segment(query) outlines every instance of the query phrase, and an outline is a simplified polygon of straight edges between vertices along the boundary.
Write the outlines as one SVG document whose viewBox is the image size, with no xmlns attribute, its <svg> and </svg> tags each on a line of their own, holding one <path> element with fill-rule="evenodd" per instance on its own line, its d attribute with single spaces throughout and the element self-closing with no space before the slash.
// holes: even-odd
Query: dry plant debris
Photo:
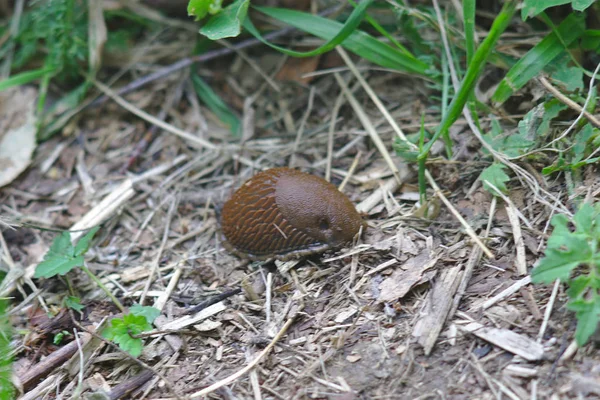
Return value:
<svg viewBox="0 0 600 400">
<path fill-rule="evenodd" d="M 112 100 L 85 110 L 60 134 L 40 144 L 28 170 L 0 191 L 1 255 L 9 270 L 0 294 L 14 297 L 10 314 L 27 334 L 16 336 L 15 377 L 23 399 L 96 395 L 103 399 L 227 398 L 284 399 L 422 398 L 483 399 L 567 398 L 600 396 L 598 357 L 592 345 L 575 351 L 567 339 L 573 335 L 573 318 L 563 307 L 567 297 L 561 288 L 532 287 L 528 272 L 540 257 L 551 215 L 566 208 L 561 202 L 563 181 L 548 181 L 509 159 L 503 161 L 517 173 L 510 192 L 495 198 L 475 178 L 480 167 L 473 151 L 474 142 L 464 143 L 464 156 L 451 162 L 433 158 L 428 162 L 431 203 L 420 205 L 414 167 L 397 158 L 390 144 L 394 138 L 419 131 L 422 111 L 427 125 L 439 121 L 440 114 L 424 107 L 430 90 L 421 82 L 352 60 L 342 49 L 335 72 L 316 70 L 325 61 L 314 58 L 294 63 L 275 53 L 241 51 L 202 67 L 220 86 L 220 94 L 244 113 L 242 138 L 231 136 L 214 114 L 197 103 L 186 75 L 171 74 L 123 98 L 99 79 L 93 84 Z M 328 177 L 345 192 L 367 217 L 369 226 L 361 241 L 339 251 L 290 263 L 244 263 L 224 250 L 218 220 L 222 204 L 239 185 L 257 171 L 286 165 Z M 87 265 L 127 308 L 138 303 L 160 310 L 151 330 L 138 335 L 144 346 L 137 360 L 102 337 L 101 330 L 121 314 L 83 271 L 74 271 L 66 278 L 33 281 L 34 268 L 43 258 L 57 233 L 39 228 L 70 229 L 74 241 L 94 226 L 102 226 L 86 258 Z M 453 135 L 459 143 L 473 133 L 482 147 L 486 145 L 466 110 L 465 118 L 454 125 Z M 597 171 L 590 165 L 581 191 L 597 198 L 600 186 Z M 64 309 L 63 300 L 68 294 L 82 298 L 82 312 Z M 161 56 L 144 53 L 145 68 L 161 65 Z M 423 206 L 432 208 L 435 218 L 423 219 Z M 193 306 L 216 297 L 215 302 L 189 312 Z M 178 57 L 177 50 L 166 48 L 164 56 Z M 60 333 L 64 343 L 52 342 Z M 492 123 L 479 119 L 486 129 Z"/>
</svg>

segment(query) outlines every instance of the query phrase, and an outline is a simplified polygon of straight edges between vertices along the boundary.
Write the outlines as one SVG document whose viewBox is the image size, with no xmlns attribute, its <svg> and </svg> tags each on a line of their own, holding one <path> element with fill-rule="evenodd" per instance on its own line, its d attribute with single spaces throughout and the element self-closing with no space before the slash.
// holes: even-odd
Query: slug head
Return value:
<svg viewBox="0 0 600 400">
<path fill-rule="evenodd" d="M 351 241 L 359 231 L 364 222 L 347 196 L 342 193 L 332 184 L 318 177 L 294 171 L 295 173 L 281 175 L 277 181 L 276 194 L 276 200 L 278 208 L 291 225 L 307 234 L 317 242 L 331 246 L 336 246 Z"/>
</svg>

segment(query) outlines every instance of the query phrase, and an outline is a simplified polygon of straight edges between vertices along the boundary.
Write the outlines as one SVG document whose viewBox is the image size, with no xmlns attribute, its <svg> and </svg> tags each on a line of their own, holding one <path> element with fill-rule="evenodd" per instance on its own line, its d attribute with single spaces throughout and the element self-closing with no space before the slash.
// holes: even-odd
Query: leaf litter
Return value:
<svg viewBox="0 0 600 400">
<path fill-rule="evenodd" d="M 31 343 L 22 335 L 16 361 L 39 375 L 22 375 L 29 397 L 57 390 L 67 398 L 75 392 L 79 372 L 88 392 L 119 392 L 121 384 L 137 382 L 132 398 L 160 398 L 191 395 L 242 370 L 255 359 L 259 365 L 210 396 L 250 398 L 258 391 L 265 398 L 337 397 L 342 398 L 411 398 L 444 395 L 448 398 L 493 398 L 498 391 L 519 397 L 536 386 L 539 398 L 596 392 L 593 383 L 600 373 L 590 368 L 598 358 L 589 346 L 564 358 L 573 319 L 563 307 L 568 298 L 559 290 L 544 330 L 543 323 L 531 310 L 531 301 L 544 312 L 551 298 L 551 288 L 530 285 L 514 266 L 517 255 L 512 226 L 501 203 L 477 179 L 484 169 L 471 151 L 459 162 L 427 165 L 453 204 L 458 205 L 492 250 L 496 259 L 479 258 L 460 224 L 444 210 L 432 221 L 416 216 L 418 207 L 414 186 L 389 184 L 391 174 L 372 174 L 384 164 L 350 107 L 344 102 L 333 135 L 332 181 L 338 185 L 348 176 L 345 192 L 368 211 L 369 228 L 361 245 L 304 260 L 282 274 L 269 264 L 246 264 L 224 251 L 218 229 L 218 209 L 224 198 L 258 169 L 285 165 L 293 153 L 296 165 L 325 176 L 330 111 L 340 90 L 332 76 L 325 75 L 313 80 L 278 81 L 279 91 L 264 82 L 259 74 L 235 55 L 227 67 L 222 59 L 202 72 L 222 98 L 252 110 L 254 135 L 249 135 L 243 147 L 219 125 L 212 111 L 194 101 L 189 81 L 169 77 L 127 98 L 130 103 L 155 115 L 177 89 L 183 93 L 169 110 L 168 124 L 200 133 L 204 140 L 232 143 L 232 150 L 215 155 L 214 150 L 199 148 L 164 131 L 158 131 L 126 174 L 121 171 L 150 127 L 113 103 L 85 111 L 71 128 L 83 141 L 57 135 L 41 145 L 29 168 L 0 192 L 2 216 L 12 222 L 43 227 L 72 227 L 81 244 L 86 229 L 102 224 L 86 256 L 86 261 L 107 287 L 133 312 L 122 316 L 81 270 L 68 272 L 69 282 L 57 279 L 31 281 L 35 265 L 31 241 L 2 230 L 14 269 L 25 274 L 12 282 L 16 315 L 23 318 L 19 328 L 35 329 L 26 318 L 44 306 L 55 319 L 64 299 L 69 308 L 82 307 L 81 327 L 98 334 L 103 326 L 114 326 L 108 337 L 124 339 L 143 365 L 96 337 L 64 335 L 60 345 Z M 534 249 L 543 246 L 552 210 L 540 203 L 527 185 L 506 178 L 503 167 L 492 167 L 490 181 L 515 203 L 532 226 L 521 225 L 527 267 L 548 265 Z M 419 132 L 420 116 L 404 106 L 424 101 L 428 88 L 413 79 L 395 76 L 383 78 L 366 66 L 360 70 L 378 93 L 385 93 L 385 104 L 402 125 Z M 33 244 L 45 249 L 52 271 L 61 274 L 80 262 L 81 253 L 65 237 L 45 230 L 33 230 Z M 488 139 L 518 156 L 531 146 L 530 133 L 539 127 L 532 114 L 520 127 L 513 125 L 515 137 L 494 134 L 496 121 L 487 121 Z M 161 314 L 147 327 L 134 312 L 141 298 Z M 187 316 L 189 308 L 239 287 L 243 290 Z M 302 85 L 319 83 L 335 90 L 318 90 L 312 112 L 305 115 L 311 89 Z M 379 116 L 378 111 L 359 90 L 355 93 L 368 115 Z M 234 89 L 225 89 L 226 77 L 210 71 L 216 66 L 238 70 L 227 78 Z M 72 366 L 45 370 L 40 355 Z M 562 181 L 543 181 L 546 191 L 559 193 Z M 378 133 L 391 152 L 392 132 L 383 128 Z M 159 333 L 133 341 L 131 335 L 152 328 Z M 436 110 L 427 110 L 426 123 L 440 121 Z M 296 132 L 305 118 L 303 136 L 295 149 Z M 468 134 L 465 122 L 455 124 L 459 136 Z M 559 231 L 557 237 L 569 239 L 578 232 Z M 44 334 L 50 342 L 61 326 Z M 355 158 L 359 160 L 354 174 L 347 174 Z M 86 360 L 82 371 L 78 360 L 80 349 Z M 395 164 L 411 170 L 398 157 L 392 156 Z M 550 384 L 538 385 L 538 379 L 552 378 Z M 286 65 L 283 55 L 271 66 Z M 81 303 L 72 298 L 69 287 L 74 288 Z M 289 326 L 282 337 L 276 337 L 283 326 Z M 565 223 L 555 216 L 555 228 Z M 272 343 L 273 352 L 262 353 Z M 203 121 L 190 121 L 190 114 Z"/>
</svg>

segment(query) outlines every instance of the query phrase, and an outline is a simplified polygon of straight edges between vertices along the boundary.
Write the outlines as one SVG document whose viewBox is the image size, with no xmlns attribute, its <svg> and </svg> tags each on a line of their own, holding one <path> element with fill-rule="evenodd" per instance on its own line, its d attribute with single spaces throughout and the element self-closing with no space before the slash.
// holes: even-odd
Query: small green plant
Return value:
<svg viewBox="0 0 600 400">
<path fill-rule="evenodd" d="M 81 312 L 85 307 L 85 306 L 81 304 L 81 299 L 75 296 L 68 296 L 65 300 L 65 306 L 74 310 L 81 313 Z"/>
<path fill-rule="evenodd" d="M 550 283 L 558 279 L 568 284 L 567 294 L 569 298 L 567 308 L 575 312 L 578 323 L 575 338 L 579 346 L 583 346 L 596 330 L 600 319 L 600 253 L 600 202 L 593 205 L 584 202 L 573 217 L 572 225 L 567 216 L 560 214 L 554 216 L 551 222 L 554 229 L 548 241 L 544 257 L 532 271 L 532 282 L 537 283 Z"/>
<path fill-rule="evenodd" d="M 130 313 L 125 315 L 121 318 L 115 318 L 111 320 L 110 325 L 103 330 L 102 336 L 118 344 L 120 348 L 135 357 L 139 356 L 142 352 L 143 346 L 143 342 L 141 338 L 135 336 L 148 331 L 152 330 L 152 323 L 161 312 L 155 308 L 137 305 L 130 307 Z"/>
<path fill-rule="evenodd" d="M 74 268 L 84 266 L 84 255 L 89 249 L 90 242 L 93 237 L 99 228 L 97 227 L 91 230 L 73 246 L 71 242 L 71 236 L 68 231 L 64 231 L 61 235 L 56 237 L 49 250 L 44 257 L 44 259 L 37 267 L 34 274 L 35 279 L 41 277 L 48 278 L 58 275 L 64 275 Z"/>
<path fill-rule="evenodd" d="M 13 387 L 11 378 L 12 374 L 12 348 L 11 350 L 12 327 L 8 320 L 8 316 L 6 313 L 7 301 L 4 299 L 0 299 L 0 400 L 11 400 L 16 398 L 15 388 Z"/>
<path fill-rule="evenodd" d="M 89 250 L 90 242 L 100 227 L 95 227 L 79 240 L 75 246 L 73 246 L 70 233 L 66 230 L 60 235 L 55 238 L 49 250 L 44 257 L 44 259 L 36 268 L 34 275 L 35 278 L 49 278 L 58 275 L 64 275 L 75 268 L 81 268 L 107 295 L 120 310 L 125 311 L 124 307 L 120 302 L 89 269 L 85 264 L 84 259 L 84 255 Z M 67 299 L 65 304 L 69 307 L 81 312 L 82 305 L 79 302 L 78 298 L 72 296 Z"/>
<path fill-rule="evenodd" d="M 53 339 L 53 343 L 56 345 L 58 345 L 61 343 L 65 336 L 67 336 L 71 335 L 71 333 L 65 330 L 63 330 L 55 335 Z"/>
</svg>

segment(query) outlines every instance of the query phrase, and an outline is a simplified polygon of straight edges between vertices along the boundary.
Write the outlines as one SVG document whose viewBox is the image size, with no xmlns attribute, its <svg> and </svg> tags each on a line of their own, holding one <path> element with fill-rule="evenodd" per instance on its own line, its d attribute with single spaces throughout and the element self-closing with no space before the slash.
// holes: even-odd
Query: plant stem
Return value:
<svg viewBox="0 0 600 400">
<path fill-rule="evenodd" d="M 125 307 L 123 305 L 111 292 L 89 269 L 85 263 L 81 267 L 84 272 L 102 289 L 113 302 L 121 311 L 125 313 L 126 311 Z"/>
<path fill-rule="evenodd" d="M 490 30 L 489 34 L 479 47 L 473 56 L 473 60 L 469 65 L 461 86 L 450 104 L 448 112 L 439 125 L 433 137 L 427 144 L 419 155 L 419 159 L 426 159 L 431 148 L 437 139 L 441 136 L 446 135 L 449 129 L 455 121 L 459 118 L 466 103 L 472 91 L 476 81 L 483 69 L 487 60 L 495 45 L 498 39 L 508 26 L 516 10 L 516 0 L 508 0 L 504 4 L 502 9 L 494 21 Z"/>
</svg>

